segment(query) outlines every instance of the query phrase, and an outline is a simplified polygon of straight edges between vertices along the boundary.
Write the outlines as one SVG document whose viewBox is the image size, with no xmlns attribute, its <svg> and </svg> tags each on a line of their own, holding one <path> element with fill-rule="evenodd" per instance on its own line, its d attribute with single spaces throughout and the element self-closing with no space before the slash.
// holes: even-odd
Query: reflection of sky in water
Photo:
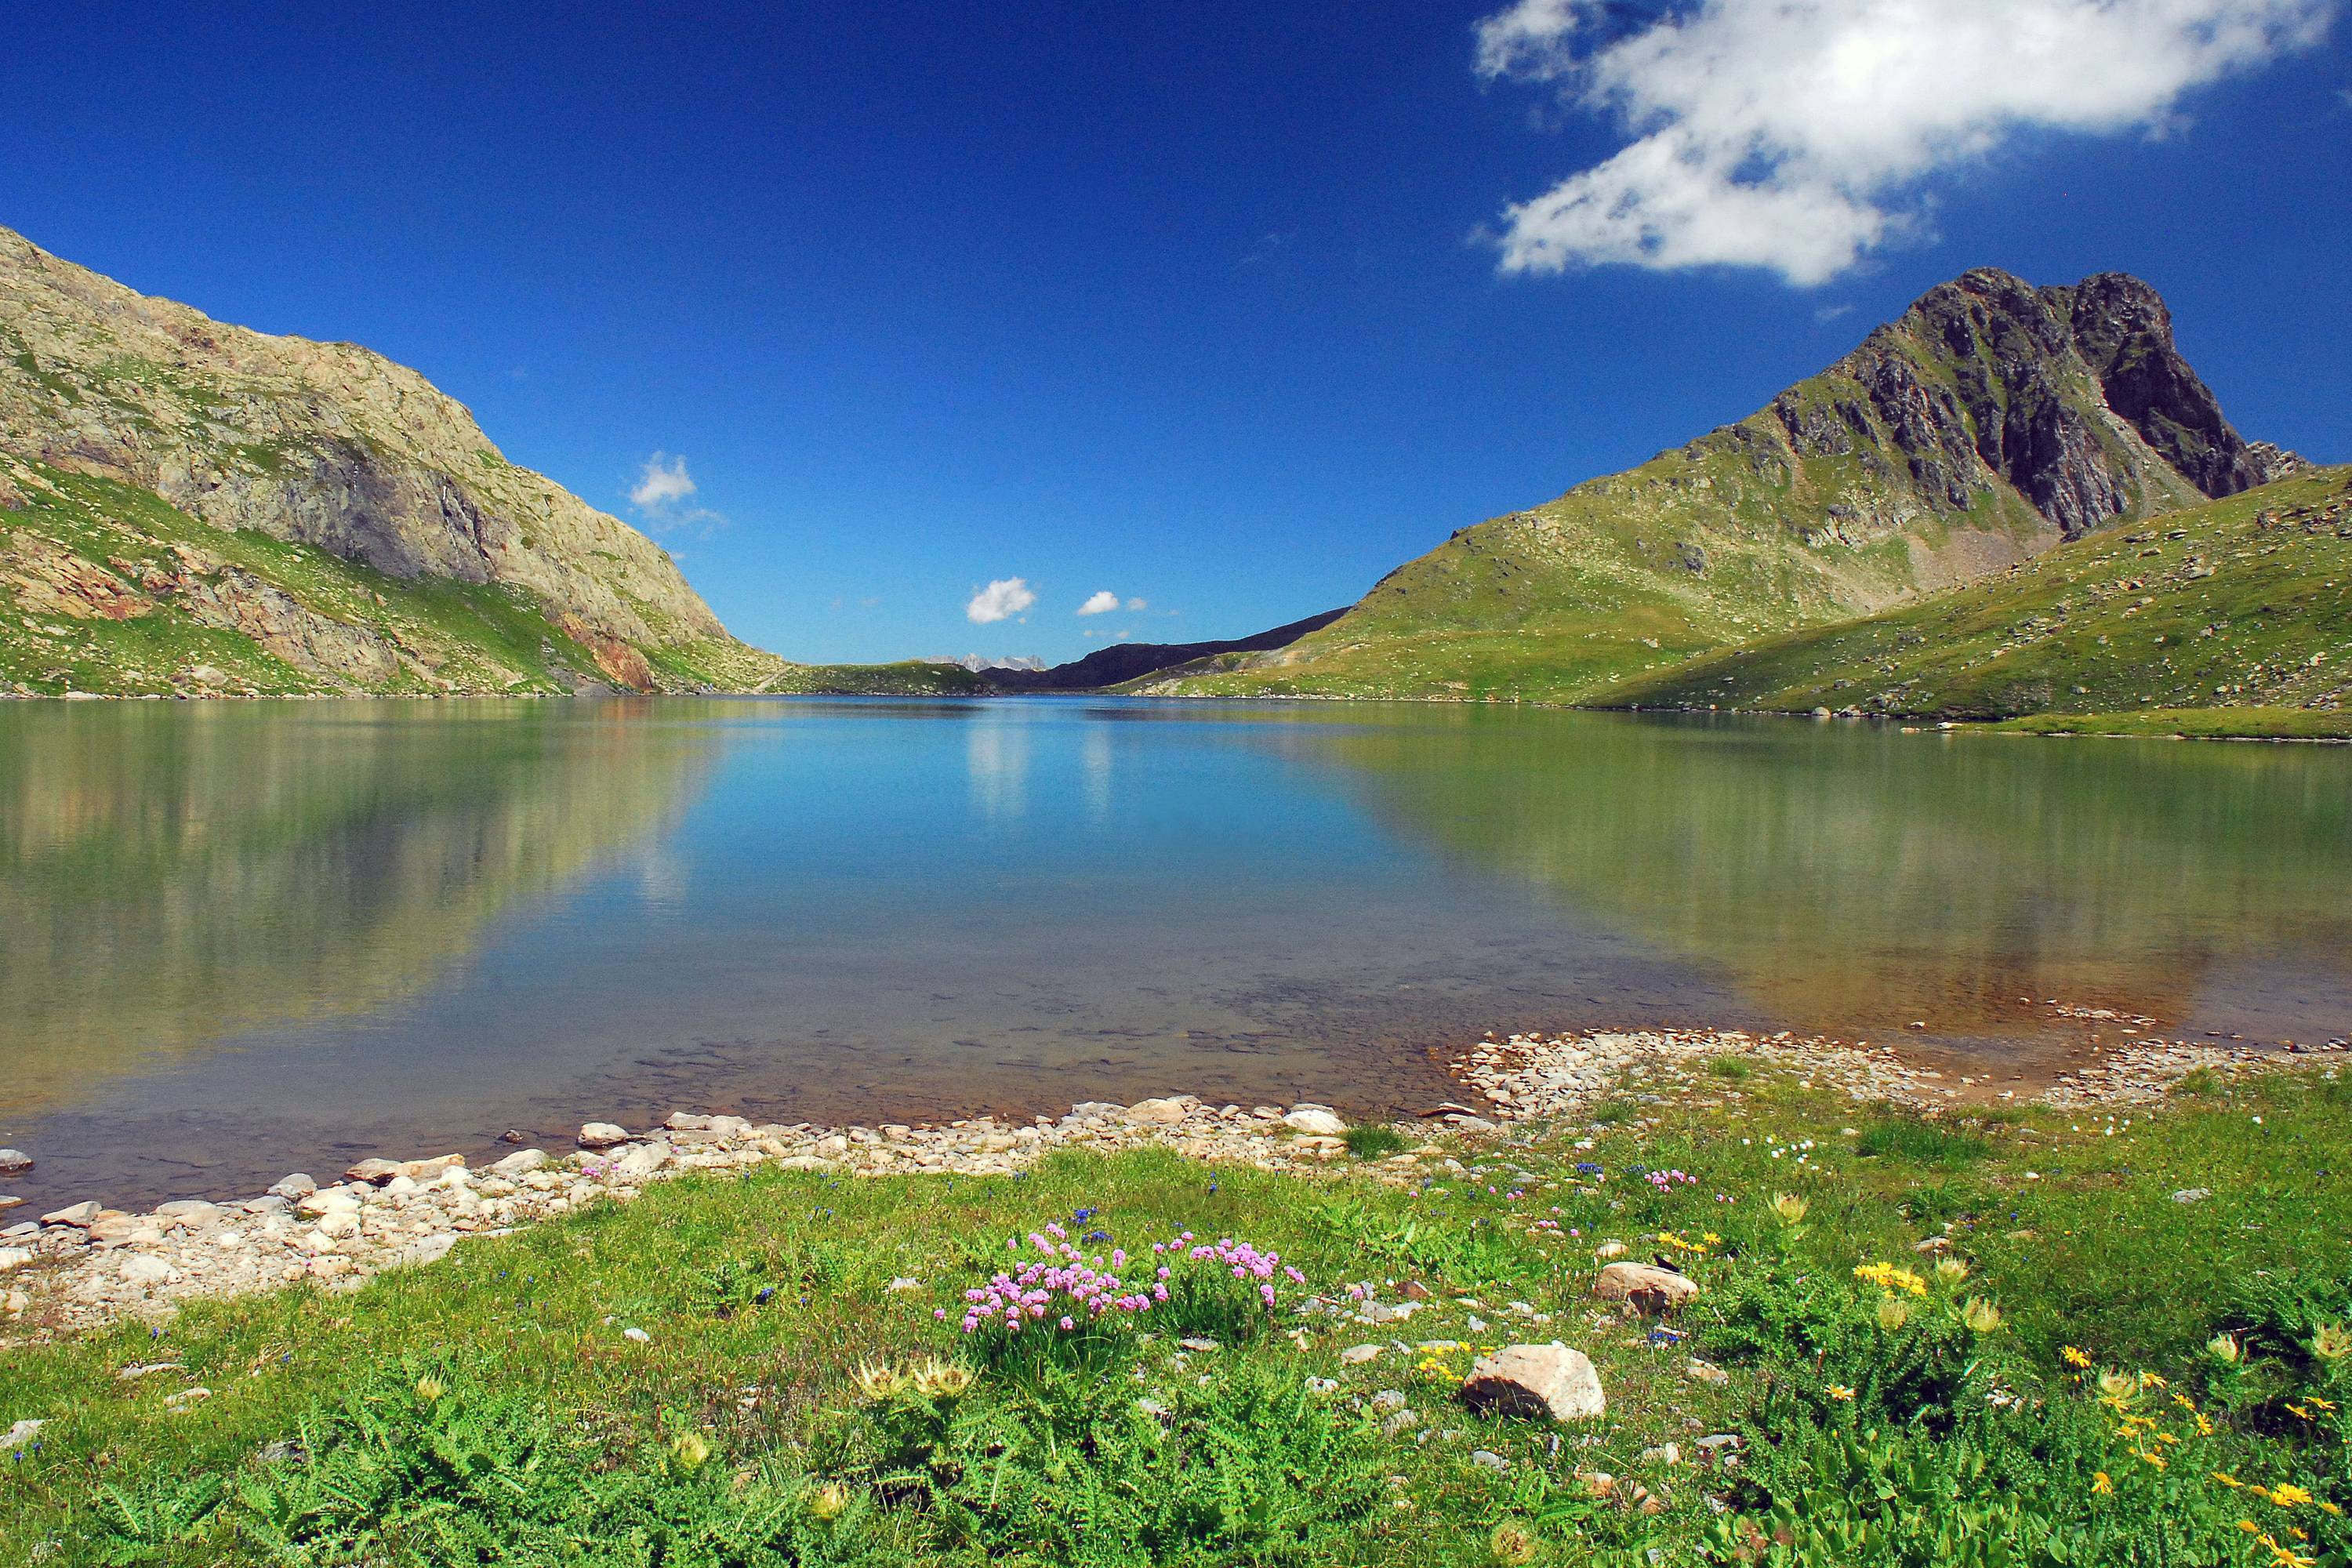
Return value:
<svg viewBox="0 0 2352 1568">
<path fill-rule="evenodd" d="M 2011 1054 L 2047 1048 L 2046 996 L 2151 1005 L 2178 1025 L 2319 1038 L 2347 1021 L 2347 756 L 2340 751 L 1948 740 L 1849 726 L 1674 724 L 1561 713 L 1040 700 L 981 703 L 723 702 L 240 706 L 235 713 L 12 705 L 0 722 L 0 977 L 19 1038 L 0 1100 L 0 1140 L 36 1149 L 49 1189 L 207 1189 L 363 1148 L 408 1150 L 697 1105 L 799 1121 L 1043 1108 L 1181 1089 L 1243 1102 L 1311 1097 L 1365 1110 L 1425 1104 L 1440 1091 L 1423 1051 L 1495 1027 L 1720 1021 L 1893 1033 L 1916 1016 L 1963 1049 Z"/>
</svg>

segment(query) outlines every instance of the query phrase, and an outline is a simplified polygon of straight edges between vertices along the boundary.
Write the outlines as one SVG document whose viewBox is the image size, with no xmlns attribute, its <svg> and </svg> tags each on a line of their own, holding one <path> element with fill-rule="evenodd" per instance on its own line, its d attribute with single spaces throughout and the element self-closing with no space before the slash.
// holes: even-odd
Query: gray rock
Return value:
<svg viewBox="0 0 2352 1568">
<path fill-rule="evenodd" d="M 671 1162 L 672 1154 L 667 1146 L 656 1143 L 646 1143 L 633 1149 L 614 1162 L 609 1178 L 617 1183 L 641 1183 L 657 1173 Z"/>
<path fill-rule="evenodd" d="M 0 1148 L 0 1175 L 19 1175 L 29 1172 L 35 1168 L 35 1163 L 30 1156 L 15 1148 Z"/>
<path fill-rule="evenodd" d="M 630 1134 L 624 1129 L 610 1122 L 588 1122 L 580 1129 L 575 1140 L 579 1147 L 588 1150 L 602 1150 L 614 1147 L 630 1142 Z"/>
<path fill-rule="evenodd" d="M 1471 1462 L 1480 1468 L 1499 1475 L 1507 1472 L 1511 1467 L 1509 1460 L 1489 1450 L 1475 1449 L 1469 1456 Z"/>
<path fill-rule="evenodd" d="M 1458 1394 L 1470 1408 L 1483 1413 L 1544 1417 L 1564 1421 L 1597 1418 L 1605 1412 L 1606 1398 L 1593 1364 L 1583 1353 L 1556 1342 L 1549 1345 L 1513 1345 L 1476 1362 Z"/>
<path fill-rule="evenodd" d="M 1381 1354 L 1382 1347 L 1373 1343 L 1362 1343 L 1345 1348 L 1339 1352 L 1339 1361 L 1344 1365 L 1360 1365 L 1371 1362 Z"/>
<path fill-rule="evenodd" d="M 86 1201 L 58 1209 L 42 1216 L 39 1223 L 46 1227 L 68 1227 L 88 1229 L 102 1211 L 102 1205 L 95 1201 Z"/>
<path fill-rule="evenodd" d="M 308 1173 L 295 1173 L 282 1179 L 268 1190 L 271 1195 L 296 1201 L 318 1192 L 318 1183 Z"/>
<path fill-rule="evenodd" d="M 2203 1201 L 2212 1196 L 2210 1189 L 2197 1187 L 2175 1192 L 2172 1195 L 2172 1199 L 2176 1204 L 2189 1205 Z"/>
<path fill-rule="evenodd" d="M 134 1283 L 153 1285 L 166 1282 L 174 1271 L 161 1258 L 140 1253 L 126 1258 L 121 1267 L 121 1274 L 126 1279 Z"/>
<path fill-rule="evenodd" d="M 1392 1439 L 1419 1426 L 1421 1418 L 1417 1413 L 1408 1406 L 1394 1411 L 1384 1417 L 1380 1425 L 1382 1436 Z"/>
<path fill-rule="evenodd" d="M 0 1247 L 0 1274 L 24 1266 L 31 1261 L 36 1254 L 29 1248 L 19 1247 Z"/>
<path fill-rule="evenodd" d="M 153 1212 L 160 1217 L 181 1222 L 199 1222 L 217 1218 L 220 1213 L 219 1205 L 202 1200 L 174 1200 L 159 1205 Z"/>
<path fill-rule="evenodd" d="M 1340 1136 L 1348 1131 L 1347 1122 L 1328 1110 L 1318 1106 L 1300 1105 L 1294 1108 L 1281 1119 L 1283 1125 L 1301 1133 L 1320 1136 Z"/>
<path fill-rule="evenodd" d="M 544 1150 L 532 1148 L 521 1150 L 508 1155 L 494 1163 L 489 1168 L 492 1173 L 504 1177 L 512 1177 L 539 1170 L 549 1163 L 551 1156 Z"/>
<path fill-rule="evenodd" d="M 16 1422 L 0 1437 L 0 1449 L 19 1449 L 31 1442 L 47 1423 L 41 1419 L 24 1419 Z"/>
</svg>

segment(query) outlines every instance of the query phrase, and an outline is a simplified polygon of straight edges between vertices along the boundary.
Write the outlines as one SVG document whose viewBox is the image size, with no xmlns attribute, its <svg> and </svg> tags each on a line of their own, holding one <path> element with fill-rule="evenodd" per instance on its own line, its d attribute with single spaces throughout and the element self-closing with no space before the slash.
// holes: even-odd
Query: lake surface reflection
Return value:
<svg viewBox="0 0 2352 1568">
<path fill-rule="evenodd" d="M 1363 1112 L 1424 1106 L 1445 1091 L 1430 1053 L 1489 1028 L 1718 1023 L 1906 1038 L 2007 1072 L 2080 1043 L 2047 1002 L 2131 1006 L 2184 1029 L 2320 1041 L 2352 1022 L 2352 752 L 2337 748 L 2032 740 L 1772 721 L 1688 721 L 1454 707 L 1024 700 L 973 703 L 665 700 L 660 701 L 0 705 L 0 1136 L 41 1162 L 13 1191 L 126 1200 L 236 1191 L 364 1152 L 485 1148 L 509 1125 L 557 1137 L 588 1117 L 645 1118 L 680 1105 L 819 1121 L 1062 1109 L 1075 1100 L 1186 1090 L 1245 1103 L 1312 1097 Z"/>
</svg>

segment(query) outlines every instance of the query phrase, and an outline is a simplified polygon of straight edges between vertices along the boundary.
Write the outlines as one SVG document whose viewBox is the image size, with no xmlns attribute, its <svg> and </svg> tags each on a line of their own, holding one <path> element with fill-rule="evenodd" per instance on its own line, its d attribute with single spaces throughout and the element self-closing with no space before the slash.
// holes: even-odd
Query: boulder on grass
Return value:
<svg viewBox="0 0 2352 1568">
<path fill-rule="evenodd" d="M 1601 1269 L 1592 1290 L 1600 1300 L 1624 1303 L 1633 1310 L 1649 1315 L 1669 1315 L 1700 1294 L 1697 1282 L 1675 1270 L 1653 1265 L 1622 1261 L 1610 1263 Z"/>
<path fill-rule="evenodd" d="M 1592 1363 L 1581 1352 L 1556 1342 L 1547 1345 L 1517 1344 L 1479 1359 L 1457 1392 L 1464 1404 L 1475 1412 L 1568 1421 L 1596 1418 L 1605 1414 L 1606 1397 Z"/>
</svg>

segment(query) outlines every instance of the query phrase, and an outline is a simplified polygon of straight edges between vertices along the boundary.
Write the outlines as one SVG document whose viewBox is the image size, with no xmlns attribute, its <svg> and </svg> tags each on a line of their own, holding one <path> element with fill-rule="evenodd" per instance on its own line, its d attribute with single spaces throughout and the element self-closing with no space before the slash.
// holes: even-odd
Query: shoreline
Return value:
<svg viewBox="0 0 2352 1568">
<path fill-rule="evenodd" d="M 1024 1123 L 984 1115 L 919 1126 L 896 1122 L 834 1127 L 679 1111 L 636 1132 L 607 1121 L 583 1124 L 570 1149 L 520 1148 L 478 1169 L 457 1152 L 404 1160 L 372 1156 L 327 1180 L 295 1173 L 244 1201 L 172 1200 L 139 1215 L 83 1200 L 36 1215 L 20 1199 L 0 1219 L 0 1345 L 72 1332 L 126 1319 L 166 1318 L 184 1300 L 245 1296 L 307 1282 L 331 1290 L 356 1289 L 379 1274 L 431 1265 L 470 1236 L 504 1236 L 603 1201 L 632 1202 L 647 1184 L 695 1171 L 746 1173 L 763 1167 L 851 1178 L 891 1175 L 1016 1176 L 1054 1152 L 1165 1146 L 1186 1157 L 1293 1174 L 1328 1171 L 1347 1150 L 1348 1122 L 1324 1104 L 1212 1106 L 1187 1093 L 1127 1103 L 1088 1101 Z M 2195 1072 L 2237 1077 L 2340 1056 L 2346 1042 L 2284 1049 L 2148 1037 L 2119 1044 L 2028 1092 L 1990 1089 L 1990 1080 L 1906 1061 L 1897 1047 L 1737 1030 L 1657 1029 L 1489 1036 L 1460 1047 L 1444 1066 L 1464 1092 L 1410 1122 L 1368 1123 L 1426 1136 L 1433 1130 L 1475 1144 L 1505 1135 L 1513 1123 L 1572 1120 L 1618 1100 L 1654 1105 L 1707 1090 L 1726 1059 L 1800 1073 L 1799 1086 L 1929 1118 L 2017 1103 L 2063 1110 L 2151 1105 Z M 1447 1151 L 1425 1142 L 1349 1168 L 1400 1187 Z"/>
<path fill-rule="evenodd" d="M 1993 719 L 1954 720 L 1931 714 L 1709 708 L 1555 702 L 1511 697 L 1478 698 L 1449 695 L 1352 697 L 1317 693 L 1225 694 L 1160 693 L 1101 689 L 1032 690 L 1004 689 L 982 691 L 875 692 L 852 690 L 786 692 L 760 689 L 645 692 L 614 689 L 530 692 L 241 692 L 172 690 L 164 692 L 0 691 L 0 702 L 149 702 L 593 700 L 674 698 L 738 700 L 842 697 L 924 702 L 1043 698 L 1129 699 L 1163 702 L 1300 702 L 1524 708 L 1551 711 L 1657 717 L 1783 720 L 1816 723 L 1832 720 L 1895 726 L 1904 733 L 1987 734 L 2046 739 L 2116 739 L 2352 746 L 2352 733 L 2289 734 L 2221 725 L 2201 733 L 2187 729 L 2094 727 L 2118 716 L 2048 711 Z M 2295 710 L 2242 709 L 2258 715 L 2301 712 Z M 2214 708 L 2176 711 L 2221 714 L 2239 710 Z M 2048 727 L 2076 721 L 2084 727 Z"/>
</svg>

